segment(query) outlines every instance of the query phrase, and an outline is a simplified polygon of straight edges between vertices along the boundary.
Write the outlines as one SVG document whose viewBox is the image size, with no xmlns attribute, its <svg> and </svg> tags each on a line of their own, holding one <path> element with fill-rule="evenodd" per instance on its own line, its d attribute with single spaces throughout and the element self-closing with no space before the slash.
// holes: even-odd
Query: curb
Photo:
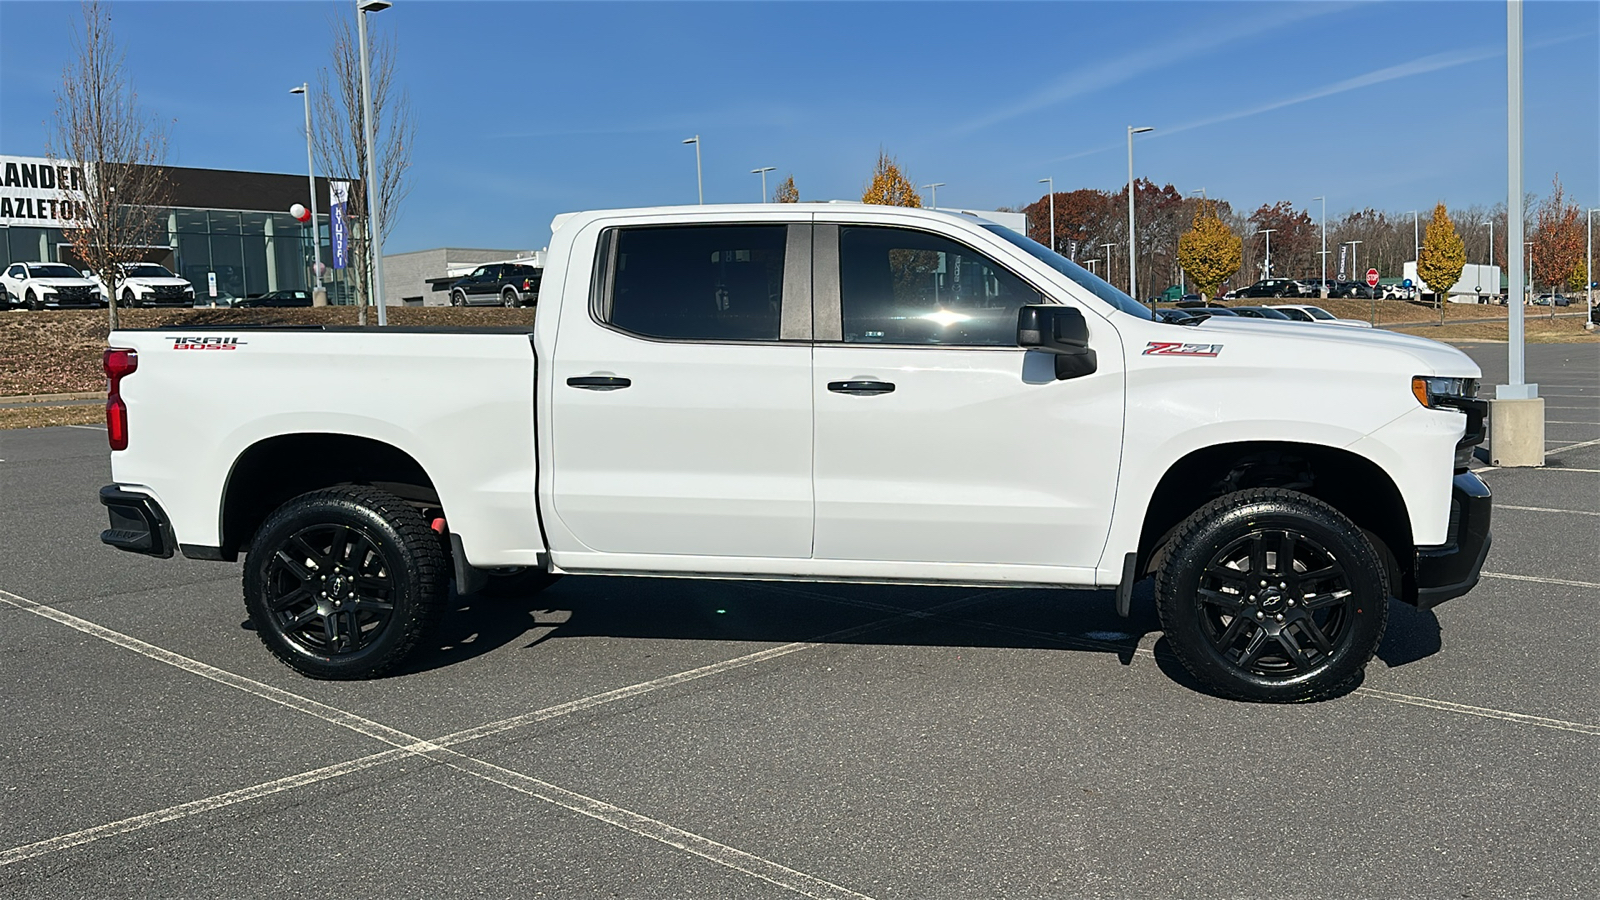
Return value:
<svg viewBox="0 0 1600 900">
<path fill-rule="evenodd" d="M 94 392 L 82 392 L 35 395 L 18 395 L 0 396 L 0 404 L 15 405 L 69 401 L 104 400 L 108 396 L 104 390 Z"/>
</svg>

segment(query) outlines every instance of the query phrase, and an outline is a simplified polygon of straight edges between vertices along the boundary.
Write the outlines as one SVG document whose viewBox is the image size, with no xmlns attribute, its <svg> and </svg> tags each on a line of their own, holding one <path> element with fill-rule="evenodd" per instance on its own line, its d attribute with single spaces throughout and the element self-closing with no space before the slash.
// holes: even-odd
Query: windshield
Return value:
<svg viewBox="0 0 1600 900">
<path fill-rule="evenodd" d="M 158 278 L 171 278 L 176 276 L 159 264 L 137 264 L 124 267 L 124 276 L 131 277 Z"/>
<path fill-rule="evenodd" d="M 82 278 L 79 272 L 65 265 L 53 264 L 45 264 L 43 265 L 28 265 L 28 271 L 32 277 L 65 278 Z"/>
<path fill-rule="evenodd" d="M 1146 320 L 1153 320 L 1153 315 L 1150 310 L 1107 282 L 1070 260 L 1042 245 L 1010 229 L 994 224 L 985 223 L 983 227 L 1021 249 L 1121 311 Z"/>
</svg>

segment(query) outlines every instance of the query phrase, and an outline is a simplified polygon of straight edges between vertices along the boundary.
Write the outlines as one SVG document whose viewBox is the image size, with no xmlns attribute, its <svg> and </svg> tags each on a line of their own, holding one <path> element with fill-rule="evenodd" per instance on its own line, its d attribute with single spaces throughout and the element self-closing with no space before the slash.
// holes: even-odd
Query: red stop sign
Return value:
<svg viewBox="0 0 1600 900">
<path fill-rule="evenodd" d="M 1375 268 L 1369 268 L 1366 274 L 1366 282 L 1369 287 L 1375 288 L 1379 281 L 1379 271 Z"/>
</svg>

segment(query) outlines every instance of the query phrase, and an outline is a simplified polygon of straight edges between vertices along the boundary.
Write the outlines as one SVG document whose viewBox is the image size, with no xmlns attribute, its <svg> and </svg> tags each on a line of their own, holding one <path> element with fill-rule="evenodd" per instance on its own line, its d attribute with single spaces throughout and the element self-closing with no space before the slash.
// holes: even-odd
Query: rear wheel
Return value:
<svg viewBox="0 0 1600 900">
<path fill-rule="evenodd" d="M 502 300 L 503 306 L 510 308 L 520 306 L 520 297 L 517 291 L 511 287 L 506 287 L 502 293 Z"/>
<path fill-rule="evenodd" d="M 1381 560 L 1364 533 L 1337 510 L 1307 495 L 1280 489 L 1251 489 L 1227 495 L 1194 512 L 1173 534 L 1169 553 L 1157 574 L 1156 597 L 1164 633 L 1187 670 L 1222 695 L 1253 701 L 1282 702 L 1317 699 L 1337 693 L 1358 677 L 1378 647 L 1386 625 L 1388 592 Z"/>
<path fill-rule="evenodd" d="M 368 487 L 350 486 L 307 493 L 287 502 L 261 524 L 245 561 L 243 586 L 246 609 L 263 644 L 285 664 L 307 676 L 324 679 L 354 679 L 376 677 L 407 659 L 441 615 L 449 571 L 440 541 L 417 510 L 391 494 Z"/>
</svg>

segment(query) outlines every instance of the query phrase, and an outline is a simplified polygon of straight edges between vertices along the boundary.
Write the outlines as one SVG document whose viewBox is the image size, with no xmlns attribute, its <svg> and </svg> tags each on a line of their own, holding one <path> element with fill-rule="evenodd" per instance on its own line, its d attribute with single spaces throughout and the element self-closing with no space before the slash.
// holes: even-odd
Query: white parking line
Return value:
<svg viewBox="0 0 1600 900">
<path fill-rule="evenodd" d="M 1495 504 L 1495 509 L 1500 509 L 1570 514 L 1590 516 L 1600 516 L 1600 512 L 1526 506 L 1519 506 L 1503 504 Z"/>
<path fill-rule="evenodd" d="M 107 431 L 106 430 L 105 426 L 86 425 L 76 424 L 70 424 L 63 427 L 91 430 Z"/>
<path fill-rule="evenodd" d="M 1360 687 L 1354 692 L 1394 702 L 1439 710 L 1512 722 L 1600 736 L 1600 725 L 1574 722 L 1461 704 L 1370 688 Z"/>
<path fill-rule="evenodd" d="M 1558 453 L 1570 450 L 1584 448 L 1592 446 L 1600 445 L 1600 438 L 1593 440 L 1572 444 L 1552 449 L 1546 451 L 1547 455 Z"/>
<path fill-rule="evenodd" d="M 1509 580 L 1570 586 L 1594 588 L 1600 588 L 1600 583 L 1542 577 L 1490 572 L 1481 572 L 1482 577 Z"/>
<path fill-rule="evenodd" d="M 540 721 L 561 716 L 860 635 L 894 623 L 976 603 L 997 592 L 987 590 L 921 611 L 912 611 L 822 635 L 814 641 L 790 643 L 454 733 L 433 741 L 423 740 L 361 717 L 185 657 L 1 589 L 0 601 L 145 656 L 394 745 L 391 750 L 59 836 L 0 852 L 0 867 L 88 843 L 302 787 L 416 755 L 696 855 L 813 898 L 866 896 L 631 811 L 462 755 L 450 747 Z"/>
</svg>

